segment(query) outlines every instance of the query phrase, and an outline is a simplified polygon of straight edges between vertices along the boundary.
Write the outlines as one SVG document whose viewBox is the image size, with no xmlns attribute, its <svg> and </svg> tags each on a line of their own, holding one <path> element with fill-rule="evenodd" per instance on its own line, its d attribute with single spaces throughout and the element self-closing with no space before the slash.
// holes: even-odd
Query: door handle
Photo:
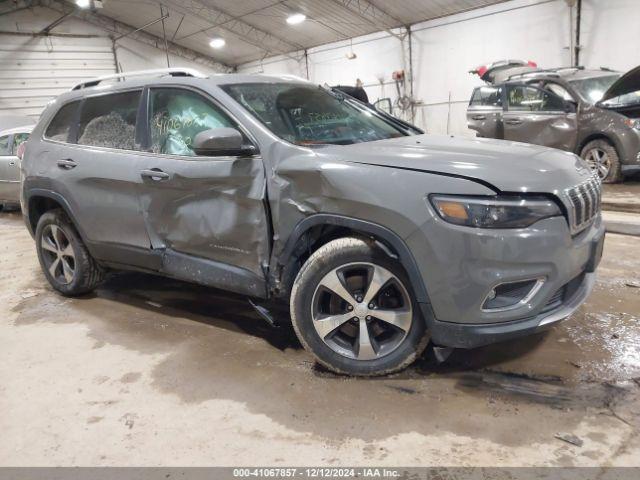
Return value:
<svg viewBox="0 0 640 480">
<path fill-rule="evenodd" d="M 62 159 L 57 161 L 57 163 L 58 167 L 65 170 L 69 170 L 75 168 L 77 165 L 77 163 L 71 159 Z"/>
<path fill-rule="evenodd" d="M 486 120 L 486 115 L 473 115 L 471 118 L 474 120 Z"/>
<path fill-rule="evenodd" d="M 523 123 L 523 120 L 520 118 L 511 118 L 513 119 L 509 119 L 505 120 L 505 123 L 511 125 L 519 125 Z"/>
<path fill-rule="evenodd" d="M 140 172 L 141 177 L 150 179 L 156 181 L 161 181 L 166 180 L 170 178 L 169 174 L 161 170 L 156 168 L 146 169 Z"/>
<path fill-rule="evenodd" d="M 15 161 L 11 161 L 7 164 L 10 166 L 15 166 L 16 162 Z"/>
</svg>

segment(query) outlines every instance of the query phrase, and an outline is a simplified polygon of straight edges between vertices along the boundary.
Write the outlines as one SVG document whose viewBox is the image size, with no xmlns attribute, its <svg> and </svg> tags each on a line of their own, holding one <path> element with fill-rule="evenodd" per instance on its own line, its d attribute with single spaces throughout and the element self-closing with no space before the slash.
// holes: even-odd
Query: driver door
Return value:
<svg viewBox="0 0 640 480">
<path fill-rule="evenodd" d="M 260 288 L 264 281 L 270 245 L 266 203 L 266 183 L 263 163 L 260 155 L 240 156 L 196 156 L 191 146 L 194 136 L 202 131 L 223 126 L 243 130 L 216 102 L 198 91 L 176 87 L 153 87 L 148 90 L 148 116 L 150 144 L 147 153 L 142 154 L 138 162 L 138 170 L 142 180 L 140 187 L 140 202 L 152 249 L 163 250 L 162 268 L 168 275 L 244 293 L 257 294 L 245 288 Z"/>
<path fill-rule="evenodd" d="M 573 152 L 577 139 L 577 116 L 574 107 L 552 92 L 530 85 L 516 84 L 507 86 L 507 109 L 503 114 L 504 139 L 546 146 Z"/>
</svg>

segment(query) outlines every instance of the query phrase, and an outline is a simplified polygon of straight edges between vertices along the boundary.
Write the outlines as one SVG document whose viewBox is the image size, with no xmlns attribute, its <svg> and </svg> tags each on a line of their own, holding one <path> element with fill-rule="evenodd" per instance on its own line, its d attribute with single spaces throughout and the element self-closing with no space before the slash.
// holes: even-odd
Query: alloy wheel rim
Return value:
<svg viewBox="0 0 640 480">
<path fill-rule="evenodd" d="M 611 167 L 611 160 L 607 152 L 599 148 L 593 148 L 586 153 L 585 159 L 594 173 L 597 173 L 600 179 L 605 179 L 608 175 L 610 171 Z"/>
<path fill-rule="evenodd" d="M 332 270 L 324 276 L 317 286 L 312 299 L 312 319 L 315 330 L 325 344 L 335 352 L 348 358 L 359 360 L 374 360 L 384 357 L 398 348 L 410 330 L 413 320 L 412 304 L 407 290 L 398 277 L 383 267 L 370 263 L 360 262 L 347 264 Z"/>
<path fill-rule="evenodd" d="M 47 270 L 52 278 L 57 282 L 64 285 L 70 284 L 73 280 L 75 275 L 75 268 L 76 264 L 74 251 L 67 235 L 62 228 L 56 225 L 52 224 L 46 226 L 43 231 L 41 238 L 41 247 L 43 259 Z"/>
</svg>

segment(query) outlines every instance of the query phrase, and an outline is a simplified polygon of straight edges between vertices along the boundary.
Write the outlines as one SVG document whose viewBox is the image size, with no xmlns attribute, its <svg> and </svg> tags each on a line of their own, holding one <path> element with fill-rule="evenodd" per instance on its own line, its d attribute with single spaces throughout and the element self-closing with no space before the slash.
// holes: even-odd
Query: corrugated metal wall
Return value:
<svg viewBox="0 0 640 480">
<path fill-rule="evenodd" d="M 0 115 L 27 115 L 37 118 L 49 101 L 84 79 L 114 73 L 116 69 L 111 40 L 105 37 L 38 36 L 2 34 L 0 40 Z"/>
</svg>

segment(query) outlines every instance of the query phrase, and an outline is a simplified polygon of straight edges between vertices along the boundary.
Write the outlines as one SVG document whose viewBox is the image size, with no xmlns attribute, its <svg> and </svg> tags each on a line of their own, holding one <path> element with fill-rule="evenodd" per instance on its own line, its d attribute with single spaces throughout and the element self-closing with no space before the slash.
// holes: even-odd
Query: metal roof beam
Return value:
<svg viewBox="0 0 640 480">
<path fill-rule="evenodd" d="M 164 51 L 164 39 L 141 30 L 140 29 L 91 11 L 76 9 L 72 6 L 60 0 L 41 0 L 40 4 L 51 9 L 64 14 L 70 12 L 76 17 L 108 32 L 114 41 L 119 37 L 125 36 L 129 38 L 159 49 Z M 188 48 L 178 45 L 172 42 L 167 42 L 168 52 L 175 55 L 200 64 L 221 72 L 229 72 L 234 69 L 230 66 L 222 63 Z"/>
<path fill-rule="evenodd" d="M 386 30 L 394 36 L 401 38 L 402 36 L 391 31 L 392 28 L 404 26 L 404 24 L 401 20 L 394 17 L 367 0 L 330 0 L 335 4 L 339 5 L 356 14 L 361 18 L 370 24 L 383 30 Z"/>
<path fill-rule="evenodd" d="M 210 24 L 212 28 L 218 28 L 236 35 L 243 41 L 271 55 L 282 54 L 299 62 L 300 58 L 290 55 L 292 52 L 305 50 L 303 46 L 290 42 L 257 27 L 225 12 L 217 7 L 213 7 L 200 0 L 164 0 L 162 4 L 170 9 L 181 13 L 191 15 L 203 20 Z"/>
</svg>

